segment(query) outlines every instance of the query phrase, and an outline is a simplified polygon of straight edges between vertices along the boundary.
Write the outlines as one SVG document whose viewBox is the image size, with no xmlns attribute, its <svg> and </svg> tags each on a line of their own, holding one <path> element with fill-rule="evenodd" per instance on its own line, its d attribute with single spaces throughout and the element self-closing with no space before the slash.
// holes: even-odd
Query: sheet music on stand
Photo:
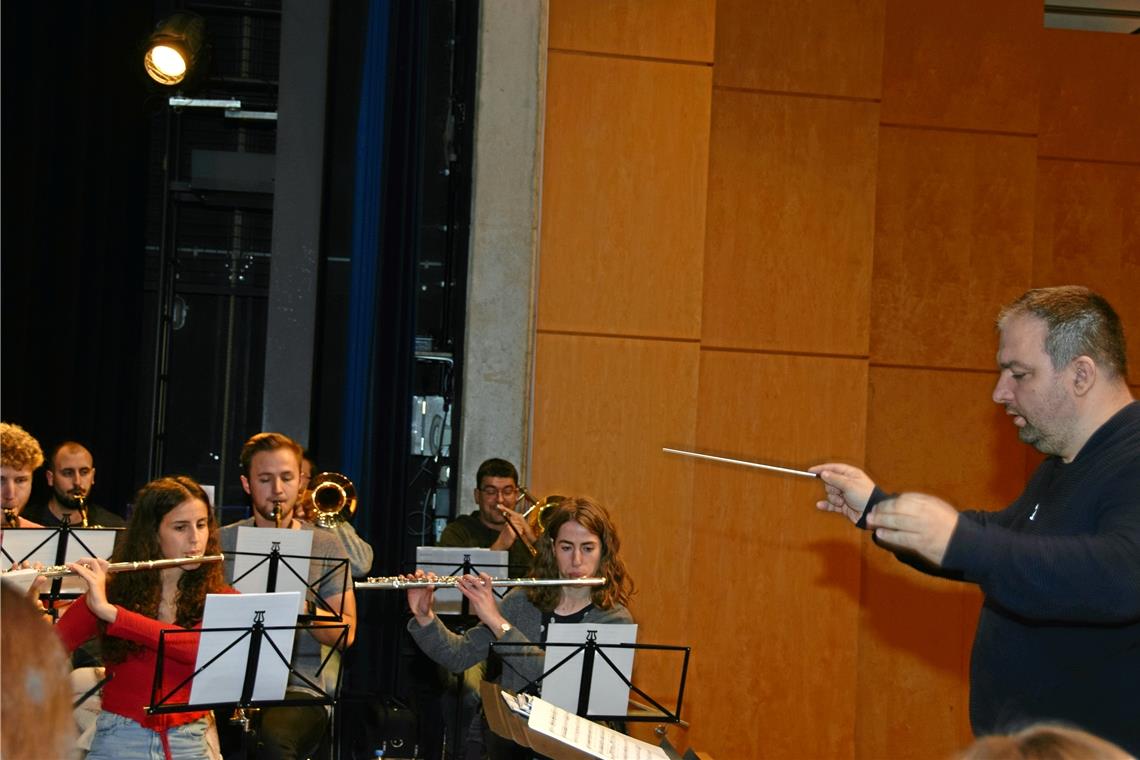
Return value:
<svg viewBox="0 0 1140 760">
<path fill-rule="evenodd" d="M 579 715 L 593 720 L 683 723 L 681 711 L 691 650 L 688 646 L 632 643 L 599 643 L 598 631 L 613 628 L 637 628 L 632 624 L 595 624 L 578 624 L 587 630 L 584 643 L 548 641 L 544 643 L 497 641 L 491 642 L 491 650 L 502 650 L 508 653 L 537 646 L 546 650 L 545 663 L 548 667 L 538 676 L 528 681 L 519 692 L 536 693 L 536 688 L 542 688 L 541 694 L 549 699 L 547 683 L 551 677 L 581 657 L 576 669 L 579 674 L 577 703 L 568 705 Z M 679 656 L 677 671 L 678 685 L 673 708 L 669 708 L 630 681 L 633 653 L 656 652 Z M 624 703 L 613 714 L 593 711 L 595 693 L 594 680 L 596 671 L 601 673 L 601 682 L 613 682 L 613 678 L 620 680 L 622 693 L 633 704 L 628 692 L 633 692 L 648 704 L 637 704 L 638 711 L 632 714 Z M 511 658 L 503 656 L 503 666 L 522 673 L 511 665 Z M 551 648 L 562 648 L 563 655 L 551 657 Z M 653 669 L 668 665 L 667 660 L 653 663 Z"/>
<path fill-rule="evenodd" d="M 556 760 L 678 760 L 675 752 L 629 736 L 564 710 L 540 698 L 503 691 L 496 685 L 485 682 L 481 687 L 488 722 L 494 733 Z"/>
<path fill-rule="evenodd" d="M 417 546 L 416 551 L 416 568 L 442 576 L 454 576 L 472 573 L 485 572 L 493 578 L 508 578 L 508 561 L 509 555 L 508 551 L 473 547 L 455 547 Z M 463 597 L 460 591 L 454 588 L 437 588 L 434 595 L 433 611 L 438 615 L 456 615 L 463 614 Z M 500 597 L 505 594 L 505 590 L 495 590 L 496 595 Z"/>
<path fill-rule="evenodd" d="M 662 748 L 621 733 L 615 730 L 576 715 L 543 699 L 526 697 L 529 702 L 527 726 L 533 731 L 551 738 L 600 760 L 670 760 Z"/>
<path fill-rule="evenodd" d="M 160 714 L 230 707 L 260 707 L 332 705 L 339 696 L 340 676 L 328 688 L 301 673 L 291 664 L 293 643 L 306 625 L 297 623 L 297 592 L 262 594 L 208 594 L 202 629 L 171 628 L 160 631 L 157 660 L 148 714 Z M 185 646 L 188 636 L 197 648 L 195 670 L 173 686 L 163 675 L 167 647 Z M 311 698 L 285 699 L 291 675 L 314 694 Z M 348 623 L 325 626 L 340 630 L 337 647 L 347 641 Z M 324 657 L 315 676 L 318 681 L 330 658 Z M 189 698 L 179 702 L 179 694 L 189 684 Z M 236 623 L 230 627 L 218 623 Z"/>
<path fill-rule="evenodd" d="M 288 684 L 289 660 L 293 649 L 299 592 L 249 594 L 207 594 L 202 623 L 203 629 L 226 629 L 249 628 L 257 616 L 266 629 L 265 638 L 272 639 L 273 645 L 263 642 L 250 698 L 259 701 L 283 699 Z M 207 630 L 201 634 L 195 667 L 198 674 L 193 681 L 188 705 L 237 702 L 241 697 L 251 643 L 249 639 L 236 644 L 234 634 L 215 630 Z M 274 655 L 273 648 L 287 655 L 285 662 Z"/>
<path fill-rule="evenodd" d="M 82 528 L 61 526 L 56 528 L 7 528 L 3 530 L 3 539 L 0 545 L 4 570 L 20 562 L 40 563 L 46 566 L 62 565 L 86 557 L 111 558 L 115 542 L 122 528 Z M 75 596 L 84 592 L 86 585 L 78 576 L 68 576 L 60 579 L 59 588 L 54 590 L 54 596 Z M 20 591 L 26 591 L 35 577 L 31 576 L 15 582 L 21 587 Z"/>
<path fill-rule="evenodd" d="M 313 535 L 311 531 L 282 528 L 257 528 L 250 526 L 238 527 L 235 554 L 233 561 L 233 587 L 242 593 L 300 592 L 298 612 L 305 612 Z M 277 556 L 276 562 L 272 556 L 275 552 Z"/>
<path fill-rule="evenodd" d="M 578 712 L 586 653 L 585 646 L 592 632 L 596 634 L 595 642 L 600 646 L 636 643 L 638 624 L 553 623 L 548 627 L 545 658 L 543 664 L 542 695 L 545 700 L 560 708 Z M 610 662 L 600 658 L 592 658 L 592 671 L 586 680 L 589 690 L 585 713 L 591 715 L 621 715 L 627 712 L 634 657 L 634 649 L 616 647 L 607 650 Z"/>
</svg>

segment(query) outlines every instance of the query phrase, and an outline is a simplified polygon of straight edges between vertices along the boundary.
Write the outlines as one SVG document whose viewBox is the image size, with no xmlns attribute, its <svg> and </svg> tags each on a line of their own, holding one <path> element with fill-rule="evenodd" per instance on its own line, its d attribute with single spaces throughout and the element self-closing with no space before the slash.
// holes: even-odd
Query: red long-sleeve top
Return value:
<svg viewBox="0 0 1140 760">
<path fill-rule="evenodd" d="M 118 610 L 115 622 L 107 626 L 107 634 L 142 645 L 143 649 L 130 653 L 124 661 L 105 665 L 111 679 L 103 689 L 102 709 L 124 716 L 154 731 L 158 731 L 192 722 L 205 716 L 207 711 L 183 712 L 148 715 L 145 710 L 150 701 L 157 660 L 159 633 L 163 630 L 187 630 L 172 623 L 164 623 L 116 605 Z M 165 697 L 174 687 L 193 673 L 197 652 L 199 635 L 166 636 L 164 648 L 163 684 L 159 697 Z M 86 604 L 85 597 L 80 597 L 60 619 L 54 628 L 70 652 L 97 634 L 99 621 Z M 188 701 L 191 685 L 189 681 L 169 701 L 170 705 Z M 228 587 L 223 593 L 238 593 Z"/>
</svg>

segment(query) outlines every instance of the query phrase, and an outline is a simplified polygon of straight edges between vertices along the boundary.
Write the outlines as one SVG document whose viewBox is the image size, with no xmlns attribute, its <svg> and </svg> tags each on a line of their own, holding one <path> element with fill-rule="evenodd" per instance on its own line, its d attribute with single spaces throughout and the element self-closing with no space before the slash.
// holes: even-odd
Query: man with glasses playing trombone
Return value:
<svg viewBox="0 0 1140 760">
<path fill-rule="evenodd" d="M 458 517 L 446 526 L 437 544 L 442 547 L 486 548 L 508 552 L 508 576 L 521 577 L 528 574 L 531 560 L 529 545 L 533 546 L 537 538 L 523 515 L 515 510 L 522 492 L 519 486 L 517 469 L 511 462 L 500 458 L 492 458 L 483 462 L 477 470 L 474 498 L 479 509 Z M 450 758 L 477 758 L 483 755 L 482 719 L 478 717 L 479 699 L 478 685 L 485 673 L 485 661 L 468 669 L 457 682 L 444 670 L 440 668 L 436 674 L 437 686 L 443 690 L 438 707 L 451 746 Z"/>
<path fill-rule="evenodd" d="M 521 513 L 515 511 L 516 504 L 521 495 L 516 467 L 505 459 L 493 458 L 483 462 L 477 470 L 474 496 L 478 509 L 455 519 L 444 530 L 437 545 L 443 547 L 473 547 L 508 551 L 509 574 L 513 577 L 526 576 L 531 557 L 527 542 L 532 546 L 537 538 Z"/>
</svg>

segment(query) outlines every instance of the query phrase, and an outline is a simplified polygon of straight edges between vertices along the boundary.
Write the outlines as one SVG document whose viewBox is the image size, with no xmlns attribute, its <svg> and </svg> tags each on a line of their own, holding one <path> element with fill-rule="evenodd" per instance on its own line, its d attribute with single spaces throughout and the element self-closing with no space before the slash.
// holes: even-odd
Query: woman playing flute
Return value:
<svg viewBox="0 0 1140 760">
<path fill-rule="evenodd" d="M 633 619 L 625 606 L 634 589 L 621 557 L 619 536 L 606 508 L 586 497 L 569 497 L 550 510 L 531 573 L 536 578 L 581 578 L 601 575 L 609 580 L 605 586 L 543 586 L 512 589 L 500 602 L 492 591 L 490 575 L 463 575 L 457 585 L 481 623 L 460 636 L 449 631 L 432 612 L 433 590 L 429 588 L 408 589 L 407 596 L 414 617 L 406 626 L 420 648 L 432 659 L 455 674 L 487 658 L 493 641 L 521 644 L 545 642 L 549 623 L 633 623 Z M 505 688 L 518 691 L 542 674 L 543 652 L 535 647 L 509 647 L 498 653 L 503 665 L 500 683 Z M 484 736 L 491 758 L 510 757 L 510 748 L 520 749 L 484 730 Z M 419 570 L 415 577 L 432 577 Z"/>
<path fill-rule="evenodd" d="M 87 592 L 63 615 L 55 629 L 70 650 L 98 635 L 109 680 L 106 685 L 88 760 L 110 760 L 114 758 L 152 758 L 205 760 L 211 756 L 206 739 L 208 724 L 206 711 L 146 715 L 154 677 L 160 630 L 192 629 L 200 624 L 207 593 L 234 592 L 225 585 L 221 563 L 204 563 L 107 575 L 107 560 L 89 558 L 67 565 L 87 583 Z M 112 559 L 130 561 L 191 557 L 219 553 L 218 527 L 203 489 L 189 477 L 179 476 L 155 479 L 140 490 L 124 540 Z M 198 636 L 170 636 L 166 637 L 163 695 L 194 672 Z M 172 702 L 185 702 L 190 692 L 188 684 L 174 696 Z"/>
</svg>

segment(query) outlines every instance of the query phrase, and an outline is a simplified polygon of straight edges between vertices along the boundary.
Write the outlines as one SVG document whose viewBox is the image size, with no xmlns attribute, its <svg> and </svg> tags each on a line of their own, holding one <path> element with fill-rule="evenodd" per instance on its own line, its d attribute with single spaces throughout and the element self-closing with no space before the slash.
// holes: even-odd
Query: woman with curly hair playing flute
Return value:
<svg viewBox="0 0 1140 760">
<path fill-rule="evenodd" d="M 456 584 L 481 622 L 461 635 L 449 631 L 432 612 L 433 590 L 429 588 L 409 588 L 407 594 L 413 617 L 406 626 L 419 647 L 433 660 L 456 674 L 488 657 L 495 640 L 517 644 L 544 643 L 550 623 L 633 623 L 633 619 L 625 606 L 633 592 L 633 583 L 620 556 L 620 539 L 608 512 L 602 505 L 586 497 L 568 497 L 549 510 L 532 569 L 532 577 L 572 579 L 602 576 L 608 580 L 604 586 L 535 586 L 514 588 L 500 600 L 493 594 L 490 575 L 461 575 Z M 503 688 L 518 691 L 542 674 L 543 654 L 539 648 L 523 646 L 499 654 L 503 667 L 500 682 Z M 483 737 L 491 758 L 511 758 L 520 748 L 486 730 Z M 418 571 L 414 577 L 431 579 L 432 575 Z"/>
<path fill-rule="evenodd" d="M 202 563 L 108 575 L 106 560 L 87 558 L 67 566 L 87 582 L 87 592 L 63 615 L 55 629 L 70 650 L 94 636 L 99 637 L 109 681 L 104 688 L 102 709 L 87 760 L 110 760 L 120 758 L 204 759 L 211 757 L 205 736 L 209 725 L 206 711 L 146 715 L 157 662 L 159 631 L 199 627 L 207 593 L 234 593 L 224 582 L 221 563 Z M 144 486 L 137 495 L 130 524 L 113 560 L 118 562 L 197 557 L 219 553 L 218 527 L 204 490 L 188 476 L 163 477 Z M 167 636 L 165 640 L 164 694 L 192 674 L 197 650 L 197 636 Z M 189 693 L 188 684 L 172 700 L 185 701 Z"/>
</svg>

